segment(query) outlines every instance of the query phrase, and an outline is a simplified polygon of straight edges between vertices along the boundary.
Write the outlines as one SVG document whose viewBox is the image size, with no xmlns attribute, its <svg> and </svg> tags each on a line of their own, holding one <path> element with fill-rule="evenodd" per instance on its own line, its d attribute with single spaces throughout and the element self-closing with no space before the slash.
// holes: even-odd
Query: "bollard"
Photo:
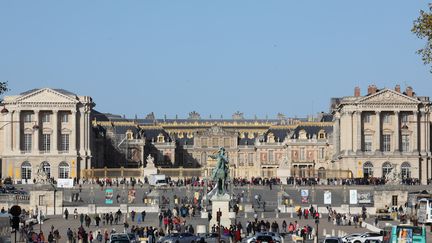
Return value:
<svg viewBox="0 0 432 243">
<path fill-rule="evenodd" d="M 332 229 L 332 233 L 331 236 L 335 236 L 335 231 L 336 230 Z"/>
<path fill-rule="evenodd" d="M 323 236 L 325 237 L 327 234 L 326 229 L 323 229 Z"/>
<path fill-rule="evenodd" d="M 245 218 L 247 218 L 247 213 L 245 212 L 244 216 L 245 214 Z"/>
<path fill-rule="evenodd" d="M 264 216 L 264 212 L 261 213 L 261 218 L 264 219 L 265 217 Z"/>
</svg>

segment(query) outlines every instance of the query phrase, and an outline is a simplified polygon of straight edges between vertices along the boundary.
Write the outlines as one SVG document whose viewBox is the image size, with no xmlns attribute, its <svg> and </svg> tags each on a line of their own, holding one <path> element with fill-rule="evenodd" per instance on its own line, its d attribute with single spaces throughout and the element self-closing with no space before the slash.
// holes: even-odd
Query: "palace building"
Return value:
<svg viewBox="0 0 432 243">
<path fill-rule="evenodd" d="M 2 104 L 0 138 L 1 178 L 10 177 L 16 180 L 30 183 L 40 168 L 53 178 L 111 177 L 143 177 L 150 156 L 159 172 L 174 177 L 207 176 L 216 162 L 208 157 L 224 146 L 230 161 L 231 176 L 245 178 L 259 177 L 264 178 L 279 177 L 284 182 L 289 178 L 351 178 L 384 177 L 391 172 L 397 172 L 404 178 L 418 178 L 424 185 L 432 177 L 430 124 L 429 97 L 418 96 L 409 86 L 403 93 L 398 85 L 395 89 L 379 89 L 371 84 L 366 94 L 362 96 L 359 88 L 355 88 L 354 96 L 331 98 L 330 113 L 320 113 L 314 118 L 301 119 L 287 118 L 279 113 L 276 119 L 245 118 L 242 112 L 235 112 L 230 119 L 201 118 L 199 113 L 192 111 L 187 119 L 158 119 L 152 112 L 142 119 L 136 117 L 132 119 L 108 113 L 101 113 L 93 109 L 95 105 L 90 97 L 77 95 L 64 90 L 47 88 L 31 90 L 16 96 L 6 96 Z"/>
<path fill-rule="evenodd" d="M 66 90 L 46 88 L 42 89 L 33 89 L 15 96 L 6 96 L 2 103 L 0 131 L 1 178 L 10 177 L 17 181 L 31 184 L 38 170 L 42 170 L 49 178 L 70 178 L 81 177 L 80 171 L 91 167 L 90 136 L 91 132 L 90 114 L 94 104 L 90 96 L 78 96 Z"/>
</svg>

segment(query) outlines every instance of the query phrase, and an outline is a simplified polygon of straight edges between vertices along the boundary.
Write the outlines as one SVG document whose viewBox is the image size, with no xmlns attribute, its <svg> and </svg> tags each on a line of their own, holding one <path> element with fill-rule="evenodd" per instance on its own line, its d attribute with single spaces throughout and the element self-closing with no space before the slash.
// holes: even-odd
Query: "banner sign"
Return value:
<svg viewBox="0 0 432 243">
<path fill-rule="evenodd" d="M 135 203 L 136 195 L 136 190 L 134 189 L 130 189 L 128 192 L 128 203 Z"/>
<path fill-rule="evenodd" d="M 301 190 L 301 202 L 304 203 L 308 203 L 309 191 L 304 189 L 305 190 Z"/>
<path fill-rule="evenodd" d="M 72 188 L 74 186 L 73 179 L 57 179 L 57 187 L 62 188 Z"/>
<path fill-rule="evenodd" d="M 330 191 L 325 191 L 324 194 L 324 204 L 331 204 L 332 198 L 331 198 L 332 196 Z"/>
<path fill-rule="evenodd" d="M 113 189 L 106 189 L 105 192 L 105 203 L 108 204 L 113 204 Z"/>
<path fill-rule="evenodd" d="M 350 204 L 355 204 L 359 203 L 357 201 L 357 190 L 350 190 Z"/>
<path fill-rule="evenodd" d="M 367 204 L 372 203 L 372 194 L 369 192 L 359 192 L 357 193 L 358 203 L 363 204 Z"/>
</svg>

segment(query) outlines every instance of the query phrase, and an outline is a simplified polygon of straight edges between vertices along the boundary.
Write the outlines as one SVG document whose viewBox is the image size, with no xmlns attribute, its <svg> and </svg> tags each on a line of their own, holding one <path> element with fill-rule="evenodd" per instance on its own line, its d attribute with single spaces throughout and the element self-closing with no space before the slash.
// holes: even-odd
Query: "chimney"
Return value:
<svg viewBox="0 0 432 243">
<path fill-rule="evenodd" d="M 369 85 L 368 88 L 368 95 L 376 93 L 377 89 L 376 85 Z"/>
<path fill-rule="evenodd" d="M 406 87 L 406 95 L 410 97 L 413 97 L 413 90 L 411 86 L 407 86 L 409 87 Z"/>
<path fill-rule="evenodd" d="M 360 97 L 361 96 L 360 92 L 361 94 L 360 87 L 356 86 L 358 87 L 355 87 L 354 92 L 354 96 L 356 97 Z"/>
<path fill-rule="evenodd" d="M 395 87 L 395 91 L 399 93 L 401 92 L 400 85 L 396 85 Z"/>
</svg>

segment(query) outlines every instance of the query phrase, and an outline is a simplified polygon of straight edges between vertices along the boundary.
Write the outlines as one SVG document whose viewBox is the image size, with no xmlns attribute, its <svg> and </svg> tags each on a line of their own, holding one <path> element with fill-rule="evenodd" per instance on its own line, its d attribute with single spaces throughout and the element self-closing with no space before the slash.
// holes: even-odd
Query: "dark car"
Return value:
<svg viewBox="0 0 432 243">
<path fill-rule="evenodd" d="M 256 243 L 274 243 L 273 238 L 272 236 L 268 235 L 258 235 L 255 240 Z"/>
</svg>

